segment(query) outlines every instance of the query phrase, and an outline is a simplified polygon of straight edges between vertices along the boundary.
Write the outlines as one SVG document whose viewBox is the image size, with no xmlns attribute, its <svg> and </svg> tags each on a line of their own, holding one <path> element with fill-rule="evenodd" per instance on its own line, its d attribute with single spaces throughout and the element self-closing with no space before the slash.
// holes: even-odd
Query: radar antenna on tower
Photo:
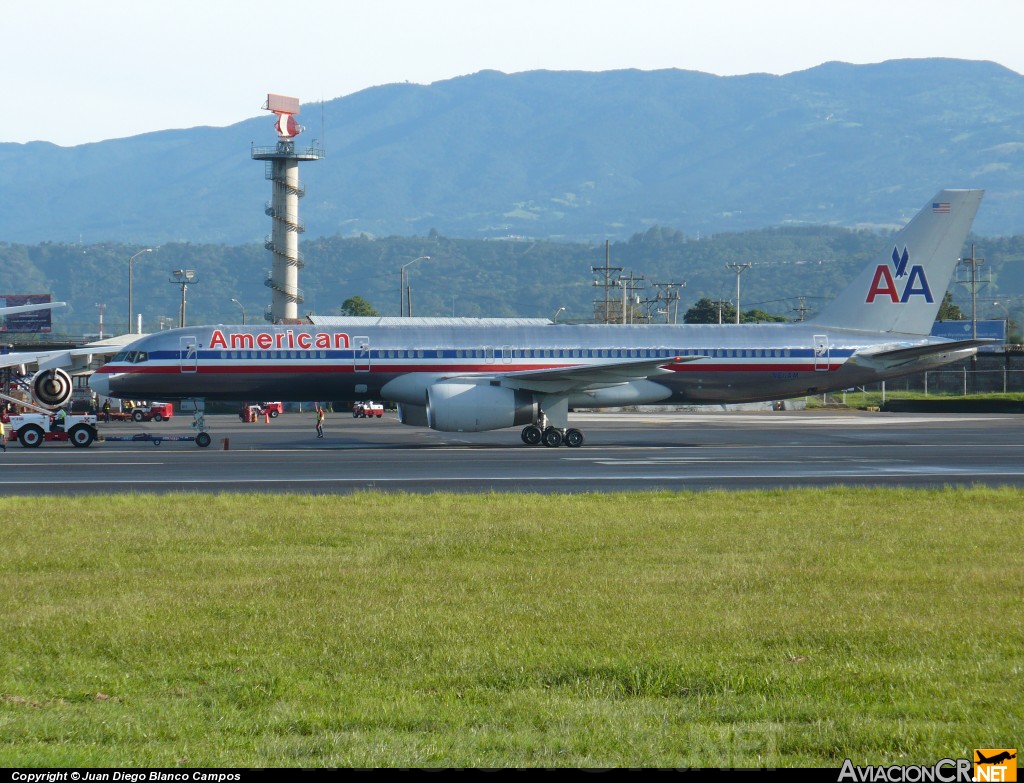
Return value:
<svg viewBox="0 0 1024 783">
<path fill-rule="evenodd" d="M 275 324 L 298 320 L 298 304 L 305 300 L 298 286 L 298 271 L 304 264 L 298 248 L 298 235 L 306 230 L 298 217 L 298 202 L 305 192 L 298 179 L 298 161 L 320 160 L 326 152 L 314 141 L 310 147 L 298 149 L 294 140 L 304 129 L 294 118 L 299 112 L 299 98 L 268 93 L 263 109 L 273 112 L 276 116 L 274 127 L 279 138 L 275 147 L 252 147 L 251 158 L 266 161 L 265 178 L 272 181 L 272 200 L 265 205 L 265 213 L 272 218 L 272 234 L 265 239 L 265 247 L 272 252 L 272 268 L 264 284 L 272 290 L 272 303 L 266 318 Z"/>
</svg>

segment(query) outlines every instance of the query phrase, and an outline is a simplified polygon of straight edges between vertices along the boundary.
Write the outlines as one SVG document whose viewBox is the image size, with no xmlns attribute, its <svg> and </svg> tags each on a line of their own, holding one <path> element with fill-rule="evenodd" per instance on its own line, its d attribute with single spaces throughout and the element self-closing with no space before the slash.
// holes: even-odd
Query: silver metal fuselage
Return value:
<svg viewBox="0 0 1024 783">
<path fill-rule="evenodd" d="M 879 351 L 946 343 L 937 338 L 831 329 L 813 323 L 742 325 L 575 325 L 523 319 L 437 319 L 359 318 L 340 320 L 328 326 L 212 326 L 172 330 L 145 336 L 94 375 L 93 386 L 98 392 L 121 398 L 238 400 L 267 399 L 294 401 L 374 398 L 422 406 L 424 389 L 443 378 L 500 378 L 515 373 L 663 358 L 669 372 L 568 394 L 572 408 L 636 404 L 728 403 L 779 399 L 850 388 L 939 366 L 971 355 L 974 350 L 950 350 L 892 365 L 872 362 L 870 355 Z"/>
</svg>

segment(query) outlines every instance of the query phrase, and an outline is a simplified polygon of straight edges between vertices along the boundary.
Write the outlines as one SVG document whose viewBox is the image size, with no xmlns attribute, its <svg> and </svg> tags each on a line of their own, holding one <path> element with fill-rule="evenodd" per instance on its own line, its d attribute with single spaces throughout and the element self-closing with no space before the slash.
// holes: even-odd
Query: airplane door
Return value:
<svg viewBox="0 0 1024 783">
<path fill-rule="evenodd" d="M 512 362 L 513 354 L 513 350 L 511 346 L 505 345 L 507 346 L 502 346 L 501 355 L 502 363 L 506 364 L 510 364 Z"/>
<path fill-rule="evenodd" d="M 829 345 L 827 335 L 813 335 L 814 349 L 814 367 L 815 371 L 828 371 L 830 367 Z"/>
<path fill-rule="evenodd" d="M 179 337 L 180 347 L 180 372 L 185 373 L 197 373 L 198 365 L 197 337 L 193 336 Z"/>
<path fill-rule="evenodd" d="M 370 357 L 370 342 L 368 337 L 364 336 L 358 336 L 353 338 L 353 344 L 354 348 L 353 355 L 353 368 L 355 372 L 369 372 L 371 368 Z"/>
</svg>

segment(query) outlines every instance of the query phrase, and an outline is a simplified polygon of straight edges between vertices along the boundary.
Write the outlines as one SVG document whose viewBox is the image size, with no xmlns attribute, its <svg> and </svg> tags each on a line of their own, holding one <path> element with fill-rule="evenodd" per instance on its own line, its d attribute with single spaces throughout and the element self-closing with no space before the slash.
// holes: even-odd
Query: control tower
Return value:
<svg viewBox="0 0 1024 783">
<path fill-rule="evenodd" d="M 298 161 L 320 160 L 326 154 L 314 141 L 313 146 L 297 149 L 294 139 L 304 129 L 293 119 L 299 112 L 299 98 L 269 94 L 263 109 L 273 112 L 277 118 L 274 124 L 279 138 L 275 147 L 252 147 L 251 154 L 252 159 L 265 161 L 265 178 L 272 181 L 272 200 L 266 204 L 265 213 L 272 218 L 272 233 L 265 241 L 265 247 L 272 252 L 272 269 L 264 283 L 272 290 L 272 304 L 265 317 L 274 324 L 293 321 L 298 318 L 298 304 L 305 300 L 298 285 L 298 271 L 304 264 L 298 248 L 298 235 L 305 230 L 299 218 L 299 200 L 305 193 L 298 177 Z"/>
</svg>

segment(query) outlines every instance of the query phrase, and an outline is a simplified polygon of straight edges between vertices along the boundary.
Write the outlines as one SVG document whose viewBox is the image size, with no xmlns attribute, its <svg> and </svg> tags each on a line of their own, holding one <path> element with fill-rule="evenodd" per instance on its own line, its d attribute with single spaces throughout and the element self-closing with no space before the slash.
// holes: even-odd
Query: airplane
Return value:
<svg viewBox="0 0 1024 783">
<path fill-rule="evenodd" d="M 992 764 L 997 765 L 1003 762 L 1016 758 L 1016 753 L 1006 751 L 1002 751 L 990 758 L 986 757 L 979 750 L 975 750 L 977 757 L 976 763 L 983 764 Z"/>
<path fill-rule="evenodd" d="M 68 403 L 73 395 L 73 383 L 69 371 L 86 371 L 95 360 L 103 360 L 116 354 L 123 345 L 136 339 L 138 335 L 124 335 L 86 344 L 79 348 L 42 351 L 22 351 L 10 353 L 0 353 L 0 371 L 11 370 L 18 380 L 30 379 L 28 386 L 34 402 L 28 406 L 38 410 L 59 408 Z M 64 301 L 34 304 L 0 307 L 0 320 L 9 315 L 67 306 Z M 26 406 L 26 401 L 7 395 L 0 384 L 0 400 Z"/>
<path fill-rule="evenodd" d="M 484 431 L 523 426 L 521 439 L 529 445 L 580 447 L 584 433 L 569 426 L 569 409 L 638 405 L 718 404 L 784 399 L 850 388 L 930 369 L 973 355 L 984 340 L 952 340 L 928 336 L 983 195 L 983 190 L 944 190 L 939 192 L 816 318 L 801 323 L 734 325 L 624 325 L 556 323 L 545 319 L 319 318 L 316 324 L 186 327 L 144 337 L 126 348 L 91 376 L 92 389 L 107 397 L 186 400 L 182 407 L 195 413 L 193 425 L 203 434 L 205 400 L 273 399 L 287 401 L 372 398 L 397 403 L 401 423 L 450 432 Z"/>
</svg>

